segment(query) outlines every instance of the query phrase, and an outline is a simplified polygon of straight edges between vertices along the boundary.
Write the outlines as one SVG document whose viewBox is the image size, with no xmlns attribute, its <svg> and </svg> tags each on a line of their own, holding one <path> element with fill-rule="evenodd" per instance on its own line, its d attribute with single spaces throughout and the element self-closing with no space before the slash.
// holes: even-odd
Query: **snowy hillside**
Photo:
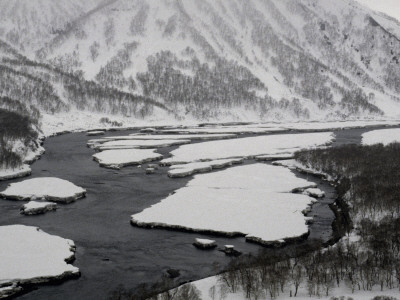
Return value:
<svg viewBox="0 0 400 300">
<path fill-rule="evenodd" d="M 76 110 L 119 115 L 140 119 L 157 116 L 164 120 L 276 120 L 283 121 L 296 119 L 305 120 L 372 118 L 399 118 L 400 66 L 400 24 L 391 18 L 372 11 L 351 0 L 261 0 L 244 1 L 236 0 L 167 0 L 151 1 L 147 0 L 69 1 L 33 0 L 0 1 L 0 77 L 10 79 L 0 94 L 21 102 L 27 102 L 47 114 Z M 38 90 L 30 88 L 40 82 Z"/>
</svg>

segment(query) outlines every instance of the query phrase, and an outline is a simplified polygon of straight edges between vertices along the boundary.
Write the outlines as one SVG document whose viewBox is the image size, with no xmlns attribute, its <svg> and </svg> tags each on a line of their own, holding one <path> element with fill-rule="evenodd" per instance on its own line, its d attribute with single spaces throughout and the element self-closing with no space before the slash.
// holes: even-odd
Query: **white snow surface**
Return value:
<svg viewBox="0 0 400 300">
<path fill-rule="evenodd" d="M 163 156 L 150 149 L 120 149 L 116 150 L 108 150 L 97 153 L 93 155 L 94 160 L 96 160 L 101 166 L 118 169 L 126 166 L 140 164 L 151 161 L 161 159 Z"/>
<path fill-rule="evenodd" d="M 246 238 L 262 242 L 267 242 L 292 237 L 298 237 L 308 232 L 308 228 L 305 223 L 305 218 L 302 211 L 313 203 L 313 199 L 305 195 L 289 193 L 294 189 L 301 188 L 314 187 L 315 183 L 296 177 L 289 169 L 263 164 L 244 165 L 213 173 L 197 175 L 185 186 L 163 200 L 138 214 L 132 215 L 132 223 L 139 226 L 153 226 L 185 229 L 193 231 L 214 232 L 224 233 L 228 235 L 243 234 Z"/>
<path fill-rule="evenodd" d="M 73 256 L 75 246 L 73 241 L 56 236 L 48 234 L 35 227 L 20 225 L 11 225 L 9 226 L 0 226 L 0 285 L 10 283 L 23 281 L 28 282 L 37 279 L 41 281 L 47 281 L 52 278 L 64 275 L 67 273 L 71 274 L 75 274 L 79 273 L 79 269 L 65 262 Z"/>
<path fill-rule="evenodd" d="M 17 200 L 25 200 L 39 198 L 43 198 L 51 201 L 60 202 L 70 202 L 75 200 L 84 196 L 86 190 L 66 180 L 52 177 L 40 177 L 31 179 L 30 179 L 15 183 L 11 183 L 6 190 L 0 193 L 0 197 Z"/>
<path fill-rule="evenodd" d="M 203 245 L 213 245 L 217 242 L 215 240 L 205 239 L 196 238 L 195 241 L 195 243 Z"/>
<path fill-rule="evenodd" d="M 304 148 L 312 148 L 328 144 L 334 140 L 334 134 L 331 132 L 324 132 L 320 133 L 288 134 L 251 137 L 230 140 L 212 141 L 195 144 L 184 145 L 171 152 L 172 157 L 162 161 L 165 163 L 174 163 L 191 162 L 205 160 L 212 160 L 239 157 L 244 157 L 266 155 L 275 155 L 293 153 Z"/>
<path fill-rule="evenodd" d="M 321 176 L 325 178 L 329 181 L 333 181 L 334 179 L 328 174 L 320 170 L 315 169 L 307 165 L 303 165 L 303 164 L 294 159 L 289 159 L 291 160 L 281 160 L 275 161 L 271 164 L 278 166 L 282 166 L 286 167 L 290 169 L 297 170 L 316 175 L 317 176 Z"/>
<path fill-rule="evenodd" d="M 31 174 L 31 169 L 29 165 L 25 164 L 23 164 L 23 165 L 17 168 L 13 169 L 1 169 L 0 167 L 0 181 L 2 180 L 6 180 L 15 178 L 27 176 Z"/>
<path fill-rule="evenodd" d="M 226 167 L 231 166 L 234 164 L 238 164 L 243 162 L 243 159 L 224 159 L 211 161 L 199 162 L 190 163 L 186 164 L 182 164 L 172 165 L 168 172 L 168 176 L 173 177 L 182 177 L 189 176 L 195 173 L 207 172 L 213 169 L 223 168 Z"/>
<path fill-rule="evenodd" d="M 325 192 L 324 192 L 321 190 L 317 188 L 309 188 L 305 190 L 304 189 L 304 194 L 308 195 L 312 197 L 321 198 L 325 196 Z"/>
<path fill-rule="evenodd" d="M 378 144 L 380 143 L 384 145 L 387 145 L 391 143 L 400 142 L 400 128 L 396 128 L 392 129 L 383 129 L 370 131 L 362 134 L 362 144 L 365 145 L 369 145 Z"/>
<path fill-rule="evenodd" d="M 27 215 L 31 215 L 41 213 L 43 213 L 47 211 L 54 210 L 56 209 L 57 205 L 56 203 L 43 201 L 42 202 L 36 201 L 30 201 L 22 206 L 22 213 Z"/>
</svg>

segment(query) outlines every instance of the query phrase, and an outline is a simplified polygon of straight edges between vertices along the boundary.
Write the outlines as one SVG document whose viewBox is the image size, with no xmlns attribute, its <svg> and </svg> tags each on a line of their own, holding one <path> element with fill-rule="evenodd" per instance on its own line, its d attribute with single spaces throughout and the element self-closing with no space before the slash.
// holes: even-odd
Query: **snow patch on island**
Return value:
<svg viewBox="0 0 400 300">
<path fill-rule="evenodd" d="M 57 209 L 57 204 L 55 203 L 43 201 L 44 202 L 32 201 L 31 201 L 26 204 L 23 205 L 21 209 L 21 213 L 25 215 L 32 215 L 43 214 L 49 211 L 52 211 Z"/>
<path fill-rule="evenodd" d="M 264 244 L 270 244 L 274 241 L 284 239 L 297 238 L 308 234 L 308 229 L 303 211 L 316 200 L 302 194 L 292 192 L 317 186 L 313 183 L 297 177 L 289 170 L 285 168 L 263 164 L 244 165 L 213 173 L 197 175 L 185 186 L 163 200 L 138 214 L 132 215 L 131 223 L 136 226 L 148 228 L 170 228 L 204 233 L 221 234 L 228 236 L 246 236 L 246 239 Z"/>
<path fill-rule="evenodd" d="M 367 145 L 380 144 L 387 145 L 391 143 L 396 143 L 400 142 L 400 128 L 397 128 L 393 129 L 387 129 L 375 130 L 367 132 L 362 134 L 362 143 L 363 145 Z"/>
<path fill-rule="evenodd" d="M 73 260 L 75 251 L 75 245 L 73 241 L 56 236 L 48 234 L 35 227 L 20 225 L 12 225 L 8 226 L 0 226 L 0 298 L 7 297 L 19 292 L 27 285 L 37 284 L 79 276 L 79 269 L 67 263 Z"/>
<path fill-rule="evenodd" d="M 93 155 L 93 159 L 98 162 L 101 166 L 109 168 L 118 169 L 126 166 L 142 164 L 148 162 L 158 160 L 164 157 L 160 154 L 156 153 L 155 150 L 145 149 L 119 149 L 117 150 L 107 150 Z"/>
<path fill-rule="evenodd" d="M 213 160 L 240 157 L 240 158 L 251 157 L 266 155 L 287 155 L 305 148 L 310 148 L 319 147 L 331 143 L 334 139 L 334 134 L 331 132 L 325 132 L 321 133 L 287 134 L 251 137 L 229 140 L 212 141 L 195 144 L 184 145 L 171 152 L 172 157 L 161 161 L 166 164 L 186 163 L 190 162 L 206 160 Z"/>
<path fill-rule="evenodd" d="M 0 197 L 12 200 L 26 200 L 43 199 L 55 202 L 68 203 L 72 202 L 85 196 L 86 190 L 66 180 L 50 177 L 42 177 L 25 180 L 20 182 L 10 184 L 5 191 L 1 192 Z"/>
<path fill-rule="evenodd" d="M 178 177 L 184 177 L 192 175 L 196 173 L 201 173 L 208 172 L 214 169 L 218 169 L 230 166 L 234 164 L 239 164 L 243 162 L 243 159 L 226 159 L 210 161 L 190 163 L 186 164 L 182 164 L 172 165 L 168 172 L 168 176 L 173 178 Z"/>
</svg>

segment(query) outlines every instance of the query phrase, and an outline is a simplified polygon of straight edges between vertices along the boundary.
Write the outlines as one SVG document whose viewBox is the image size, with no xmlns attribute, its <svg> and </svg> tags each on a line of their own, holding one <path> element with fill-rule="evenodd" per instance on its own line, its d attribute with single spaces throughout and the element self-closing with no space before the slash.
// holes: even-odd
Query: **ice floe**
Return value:
<svg viewBox="0 0 400 300">
<path fill-rule="evenodd" d="M 156 160 L 162 159 L 163 157 L 162 155 L 155 152 L 155 150 L 147 149 L 120 149 L 116 150 L 108 150 L 97 153 L 93 155 L 93 159 L 98 162 L 101 166 L 109 168 L 118 169 L 127 166 L 140 164 Z"/>
<path fill-rule="evenodd" d="M 65 203 L 69 203 L 85 196 L 86 190 L 66 180 L 50 177 L 42 177 L 25 180 L 20 182 L 10 184 L 7 189 L 0 193 L 0 197 L 12 200 L 25 200 L 44 199 L 49 201 Z"/>
<path fill-rule="evenodd" d="M 57 209 L 57 205 L 56 203 L 43 201 L 42 202 L 36 201 L 31 201 L 26 204 L 24 204 L 21 208 L 21 213 L 25 215 L 32 215 L 43 214 L 49 211 L 52 211 Z"/>
<path fill-rule="evenodd" d="M 20 225 L 10 225 L 8 226 L 0 226 L 0 298 L 13 295 L 14 293 L 19 292 L 27 285 L 43 283 L 55 280 L 61 280 L 73 277 L 79 276 L 79 269 L 67 263 L 74 258 L 75 246 L 73 241 L 56 236 L 48 234 L 35 227 Z"/>
<path fill-rule="evenodd" d="M 212 171 L 210 170 L 214 169 L 218 169 L 230 166 L 234 164 L 239 164 L 243 162 L 243 159 L 239 158 L 234 158 L 232 159 L 226 159 L 216 160 L 212 161 L 198 162 L 183 164 L 172 165 L 168 173 L 168 177 L 184 177 L 192 175 L 196 173 L 200 173 Z"/>
<path fill-rule="evenodd" d="M 252 157 L 266 155 L 285 155 L 292 154 L 297 151 L 304 148 L 310 148 L 322 146 L 331 143 L 334 139 L 333 133 L 329 132 L 321 133 L 287 134 L 251 137 L 229 140 L 211 141 L 195 144 L 184 145 L 171 152 L 172 157 L 164 160 L 163 163 L 183 163 L 206 160 L 213 160 L 240 157 Z"/>
<path fill-rule="evenodd" d="M 250 165 L 235 167 L 214 173 L 197 175 L 185 186 L 163 200 L 138 214 L 132 215 L 131 222 L 135 226 L 150 228 L 172 228 L 197 232 L 210 233 L 220 233 L 230 236 L 245 236 L 249 240 L 267 244 L 272 241 L 291 238 L 295 238 L 308 234 L 308 229 L 303 211 L 316 200 L 306 195 L 290 193 L 296 190 L 315 187 L 315 184 L 304 179 L 296 177 L 288 168 L 273 166 L 259 163 Z"/>
<path fill-rule="evenodd" d="M 196 247 L 200 249 L 206 250 L 207 249 L 212 249 L 216 247 L 217 245 L 215 240 L 205 239 L 196 238 L 194 243 L 192 244 Z"/>
<path fill-rule="evenodd" d="M 396 128 L 394 129 L 387 129 L 375 130 L 367 132 L 362 134 L 362 144 L 365 145 L 369 145 L 378 144 L 380 143 L 384 145 L 387 145 L 391 143 L 400 142 L 400 128 Z"/>
</svg>

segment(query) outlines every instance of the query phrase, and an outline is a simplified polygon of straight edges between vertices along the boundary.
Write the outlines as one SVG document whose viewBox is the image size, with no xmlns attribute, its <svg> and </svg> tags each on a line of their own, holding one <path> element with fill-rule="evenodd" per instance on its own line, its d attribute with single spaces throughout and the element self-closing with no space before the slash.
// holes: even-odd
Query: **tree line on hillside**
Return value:
<svg viewBox="0 0 400 300">
<path fill-rule="evenodd" d="M 20 154 L 13 149 L 15 142 L 21 142 L 23 146 L 26 146 L 38 137 L 38 132 L 31 126 L 37 121 L 33 121 L 29 116 L 16 112 L 0 108 L 0 169 L 4 168 L 6 169 L 19 167 L 22 163 L 22 158 Z M 0 98 L 0 101 L 5 99 Z"/>
</svg>

